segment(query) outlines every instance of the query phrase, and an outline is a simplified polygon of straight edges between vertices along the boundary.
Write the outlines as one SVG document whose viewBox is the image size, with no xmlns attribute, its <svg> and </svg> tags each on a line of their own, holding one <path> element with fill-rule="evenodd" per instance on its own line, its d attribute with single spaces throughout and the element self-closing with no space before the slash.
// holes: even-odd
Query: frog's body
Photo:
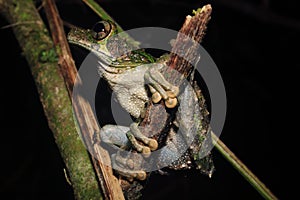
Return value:
<svg viewBox="0 0 300 200">
<path fill-rule="evenodd" d="M 142 65 L 131 69 L 127 70 L 122 73 L 118 74 L 111 74 L 103 72 L 101 73 L 109 83 L 117 98 L 121 106 L 133 116 L 136 118 L 140 117 L 141 114 L 145 107 L 145 103 L 149 101 L 148 95 L 146 89 L 144 85 L 144 75 L 148 69 L 148 65 Z M 130 77 L 130 79 L 127 78 Z"/>
<path fill-rule="evenodd" d="M 151 56 L 147 54 L 142 50 L 131 50 L 133 47 L 123 38 L 116 35 L 115 26 L 112 22 L 106 21 L 101 21 L 94 26 L 93 30 L 87 30 L 76 27 L 71 30 L 68 35 L 68 39 L 70 43 L 78 45 L 94 53 L 99 58 L 98 63 L 98 69 L 99 73 L 109 84 L 116 95 L 120 105 L 134 117 L 139 119 L 145 108 L 145 103 L 149 101 L 148 93 L 144 83 L 147 83 L 152 94 L 152 100 L 157 103 L 163 98 L 168 108 L 176 107 L 177 101 L 176 97 L 179 92 L 179 88 L 168 83 L 160 73 L 159 70 L 164 67 L 163 63 L 158 61 L 154 63 L 155 59 Z M 126 132 L 120 131 L 118 127 L 108 129 L 105 127 L 102 128 L 100 134 L 102 141 L 115 145 L 121 148 L 126 148 L 122 145 L 129 143 L 116 138 L 123 138 L 121 137 L 113 137 L 113 134 L 120 134 L 127 135 L 123 139 L 128 140 L 130 144 L 139 152 L 143 153 L 144 156 L 149 156 L 150 152 L 157 149 L 158 145 L 157 141 L 147 137 L 142 134 L 137 127 L 138 123 L 133 123 Z M 138 171 L 136 172 L 130 172 L 131 175 L 140 179 L 145 179 L 146 175 L 145 171 Z M 116 160 L 117 158 L 112 158 Z M 122 174 L 127 175 L 127 173 Z M 138 142 L 137 140 L 143 143 Z"/>
</svg>

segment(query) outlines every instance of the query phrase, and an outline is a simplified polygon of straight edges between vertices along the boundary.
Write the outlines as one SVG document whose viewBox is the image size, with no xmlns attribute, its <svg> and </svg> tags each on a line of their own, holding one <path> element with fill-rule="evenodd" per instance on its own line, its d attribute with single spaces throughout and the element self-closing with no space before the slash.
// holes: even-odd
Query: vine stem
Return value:
<svg viewBox="0 0 300 200">
<path fill-rule="evenodd" d="M 265 185 L 265 184 L 260 181 L 257 176 L 255 176 L 247 166 L 229 149 L 211 130 L 211 136 L 215 147 L 228 162 L 246 179 L 265 199 L 270 199 L 274 200 L 278 199 Z"/>
</svg>

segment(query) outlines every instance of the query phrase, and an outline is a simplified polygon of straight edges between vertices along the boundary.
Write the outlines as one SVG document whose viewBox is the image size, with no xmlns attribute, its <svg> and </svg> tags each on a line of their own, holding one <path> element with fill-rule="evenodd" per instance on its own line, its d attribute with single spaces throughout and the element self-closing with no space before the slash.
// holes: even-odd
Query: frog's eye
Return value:
<svg viewBox="0 0 300 200">
<path fill-rule="evenodd" d="M 94 25 L 92 29 L 93 33 L 92 34 L 94 38 L 94 39 L 99 40 L 101 40 L 107 37 L 110 33 L 112 29 L 112 27 L 110 23 L 106 21 L 102 21 L 98 22 Z"/>
</svg>

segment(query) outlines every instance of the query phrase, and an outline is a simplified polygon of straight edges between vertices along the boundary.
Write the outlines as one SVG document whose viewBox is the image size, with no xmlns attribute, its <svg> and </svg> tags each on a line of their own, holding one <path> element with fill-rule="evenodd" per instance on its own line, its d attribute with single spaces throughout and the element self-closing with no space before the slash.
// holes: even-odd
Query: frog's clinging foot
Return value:
<svg viewBox="0 0 300 200">
<path fill-rule="evenodd" d="M 151 67 L 145 74 L 145 79 L 146 81 L 149 85 L 150 92 L 152 93 L 152 99 L 153 103 L 158 103 L 161 99 L 165 99 L 165 104 L 167 108 L 174 108 L 177 104 L 177 98 L 176 98 L 179 92 L 179 88 L 169 83 L 160 72 L 158 69 L 162 67 L 164 65 L 160 64 L 156 64 L 162 66 L 155 67 Z"/>
<path fill-rule="evenodd" d="M 148 71 L 146 72 L 144 77 L 149 86 L 150 91 L 152 94 L 152 100 L 154 103 L 158 103 L 162 98 L 163 100 L 164 98 L 166 107 L 170 108 L 174 108 L 177 104 L 177 98 L 176 98 L 179 93 L 179 88 L 169 83 L 160 72 L 158 69 L 163 67 L 163 65 L 161 64 L 155 64 L 157 65 L 161 65 L 157 67 L 150 67 Z"/>
<path fill-rule="evenodd" d="M 129 131 L 126 133 L 127 137 L 135 149 L 139 152 L 143 153 L 146 157 L 150 155 L 150 153 L 158 148 L 158 144 L 156 140 L 149 138 L 142 134 L 140 130 L 138 128 L 138 123 L 132 123 L 130 126 L 130 131 Z M 139 144 L 137 140 L 137 139 L 143 142 L 145 145 Z M 148 146 L 145 146 L 146 144 Z"/>
<path fill-rule="evenodd" d="M 132 181 L 133 179 L 144 180 L 146 179 L 147 175 L 145 171 L 141 170 L 135 170 L 136 167 L 141 167 L 139 166 L 135 166 L 135 163 L 140 163 L 135 161 L 129 158 L 123 158 L 118 151 L 117 154 L 113 154 L 112 157 L 112 163 L 113 167 L 117 172 L 120 175 L 127 178 L 128 180 Z M 128 169 L 129 168 L 131 169 Z"/>
<path fill-rule="evenodd" d="M 128 178 L 129 180 L 135 178 L 143 181 L 146 177 L 146 172 L 140 169 L 144 160 L 144 157 L 149 157 L 150 153 L 158 148 L 158 144 L 156 140 L 147 137 L 142 134 L 138 128 L 138 123 L 133 123 L 128 127 L 116 125 L 107 125 L 103 127 L 100 131 L 100 135 L 102 142 L 112 145 L 117 151 L 117 153 L 111 155 L 111 159 L 113 167 L 119 174 L 123 176 Z M 126 150 L 132 146 L 137 152 L 143 153 L 141 154 L 137 153 L 133 157 L 131 153 L 124 157 L 120 154 L 121 151 Z"/>
</svg>

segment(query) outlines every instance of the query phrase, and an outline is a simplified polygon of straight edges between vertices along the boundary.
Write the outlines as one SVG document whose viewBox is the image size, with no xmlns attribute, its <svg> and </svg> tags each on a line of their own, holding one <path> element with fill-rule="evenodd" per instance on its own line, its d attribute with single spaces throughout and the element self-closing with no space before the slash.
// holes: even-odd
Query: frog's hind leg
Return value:
<svg viewBox="0 0 300 200">
<path fill-rule="evenodd" d="M 100 129 L 100 135 L 101 141 L 107 144 L 109 144 L 116 149 L 125 149 L 130 146 L 130 142 L 126 136 L 126 132 L 130 131 L 129 127 L 122 126 L 116 125 L 106 125 Z"/>
<path fill-rule="evenodd" d="M 156 63 L 157 66 L 150 67 L 145 73 L 144 77 L 146 82 L 149 86 L 150 91 L 152 94 L 152 101 L 155 103 L 159 102 L 162 99 L 166 100 L 165 101 L 165 105 L 169 108 L 174 108 L 177 104 L 177 100 L 176 98 L 179 92 L 179 88 L 178 87 L 171 84 L 166 80 L 159 70 L 160 69 L 164 67 L 164 65 L 162 64 Z"/>
</svg>

